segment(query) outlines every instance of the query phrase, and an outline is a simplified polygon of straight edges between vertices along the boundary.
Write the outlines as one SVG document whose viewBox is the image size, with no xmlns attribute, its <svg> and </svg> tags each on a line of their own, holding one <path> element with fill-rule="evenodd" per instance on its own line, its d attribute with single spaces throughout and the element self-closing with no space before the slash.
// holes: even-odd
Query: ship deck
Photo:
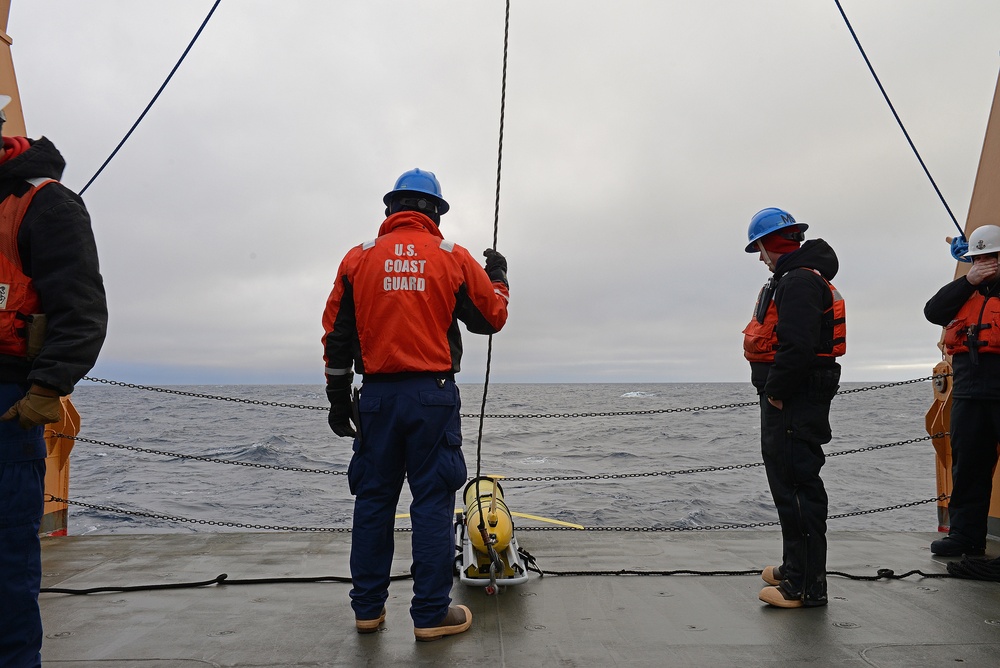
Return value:
<svg viewBox="0 0 1000 668">
<path fill-rule="evenodd" d="M 40 596 L 45 632 L 43 664 L 68 668 L 96 667 L 191 668 L 202 666 L 518 666 L 780 666 L 804 663 L 821 666 L 997 666 L 1000 662 L 1000 583 L 914 575 L 898 580 L 860 581 L 834 575 L 829 578 L 829 607 L 792 610 L 771 609 L 756 599 L 763 582 L 756 575 L 532 576 L 526 582 L 493 596 L 456 580 L 452 598 L 474 611 L 471 631 L 432 643 L 415 642 L 407 609 L 412 587 L 407 579 L 391 583 L 387 619 L 379 634 L 357 635 L 348 596 L 349 584 L 336 582 L 236 585 L 79 595 L 44 593 Z M 206 581 L 226 572 L 230 579 L 348 576 L 349 533 L 198 533 L 93 535 L 43 539 L 43 586 L 79 589 Z M 772 564 L 781 550 L 778 531 L 643 533 L 520 531 L 517 540 L 548 571 L 645 570 L 745 571 Z M 879 569 L 946 573 L 948 560 L 930 555 L 928 543 L 939 535 L 930 533 L 830 532 L 828 570 L 871 577 Z M 398 532 L 393 574 L 406 574 L 409 567 L 409 533 Z M 1000 544 L 990 541 L 987 557 L 1000 557 Z"/>
</svg>

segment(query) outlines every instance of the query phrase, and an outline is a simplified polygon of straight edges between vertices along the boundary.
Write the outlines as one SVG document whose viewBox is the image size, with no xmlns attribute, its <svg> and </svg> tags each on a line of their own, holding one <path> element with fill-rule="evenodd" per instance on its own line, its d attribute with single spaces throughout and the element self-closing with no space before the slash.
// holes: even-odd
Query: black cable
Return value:
<svg viewBox="0 0 1000 668">
<path fill-rule="evenodd" d="M 232 586 L 247 585 L 280 584 L 317 583 L 329 582 L 349 584 L 353 581 L 349 576 L 284 577 L 241 579 L 229 579 L 228 574 L 223 573 L 215 578 L 206 581 L 149 585 L 123 586 L 114 587 L 110 586 L 81 589 L 54 587 L 41 588 L 39 593 L 53 593 L 75 595 L 87 595 L 96 593 L 150 591 L 170 589 L 199 588 L 211 585 L 227 585 Z M 391 581 L 412 579 L 412 574 L 390 576 Z"/>
<path fill-rule="evenodd" d="M 615 571 L 607 570 L 585 571 L 557 571 L 543 570 L 530 564 L 527 569 L 542 576 L 669 576 L 682 575 L 705 576 L 742 576 L 759 575 L 761 571 L 755 570 L 729 571 L 725 570 L 713 571 L 702 571 L 685 569 L 644 571 L 622 569 Z M 835 571 L 827 571 L 827 575 L 833 575 L 859 581 L 876 581 L 882 579 L 901 579 L 914 575 L 926 578 L 947 578 L 960 577 L 949 573 L 925 573 L 919 570 L 911 570 L 905 573 L 897 575 L 892 569 L 878 569 L 875 576 L 856 575 Z"/>
<path fill-rule="evenodd" d="M 858 48 L 882 94 L 913 152 L 958 231 L 964 238 L 964 231 L 959 224 L 921 157 L 903 124 L 872 65 L 843 9 L 839 0 L 834 0 Z"/>
<path fill-rule="evenodd" d="M 40 593 L 83 595 L 102 593 L 120 593 L 206 587 L 210 585 L 228 585 L 233 586 L 250 585 L 320 583 L 328 582 L 350 584 L 352 580 L 346 576 L 288 577 L 238 579 L 229 579 L 227 574 L 223 573 L 210 580 L 194 582 L 128 586 L 107 586 L 79 589 L 56 587 L 42 587 Z M 1000 558 L 991 560 L 977 560 L 966 558 L 962 561 L 948 564 L 948 573 L 927 573 L 914 569 L 898 575 L 891 569 L 878 569 L 873 576 L 857 575 L 836 571 L 827 571 L 827 575 L 837 576 L 858 581 L 899 580 L 915 575 L 925 578 L 958 578 L 1000 581 Z M 759 570 L 729 570 L 707 571 L 685 569 L 644 571 L 624 569 L 619 570 L 565 571 L 542 570 L 535 562 L 535 557 L 523 550 L 519 550 L 520 555 L 529 561 L 525 569 L 541 576 L 643 576 L 658 577 L 682 575 L 701 576 L 753 576 L 761 574 Z M 412 574 L 392 575 L 390 581 L 412 580 Z"/>
<path fill-rule="evenodd" d="M 78 193 L 81 197 L 89 187 L 103 171 L 129 138 L 151 108 L 165 88 L 201 34 L 207 23 L 222 0 L 216 0 L 211 9 L 194 36 L 154 96 L 124 137 L 96 172 Z"/>
<path fill-rule="evenodd" d="M 948 572 L 958 578 L 971 579 L 1000 582 L 1000 558 L 988 559 L 977 559 L 965 557 L 960 562 L 952 562 L 947 565 Z"/>
<path fill-rule="evenodd" d="M 502 69 L 501 92 L 498 148 L 497 173 L 495 195 L 494 225 L 493 234 L 493 250 L 496 250 L 498 234 L 503 138 L 505 115 L 505 106 L 509 35 L 510 0 L 506 0 Z M 491 369 L 493 342 L 493 335 L 489 334 L 484 382 L 479 419 L 477 442 L 476 471 L 476 495 L 479 517 L 478 529 L 482 536 L 485 544 L 489 546 L 480 492 L 481 467 L 482 463 L 482 444 L 487 398 Z M 498 493 L 494 488 L 494 494 Z"/>
</svg>

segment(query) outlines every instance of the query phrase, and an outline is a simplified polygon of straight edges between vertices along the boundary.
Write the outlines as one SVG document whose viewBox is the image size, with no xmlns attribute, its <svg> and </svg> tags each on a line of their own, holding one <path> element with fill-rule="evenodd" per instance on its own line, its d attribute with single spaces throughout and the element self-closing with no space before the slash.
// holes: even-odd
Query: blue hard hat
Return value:
<svg viewBox="0 0 1000 668">
<path fill-rule="evenodd" d="M 430 196 L 436 203 L 438 215 L 446 213 L 450 208 L 448 203 L 442 198 L 440 185 L 435 175 L 431 172 L 416 168 L 403 173 L 397 180 L 393 190 L 387 193 L 382 200 L 388 206 L 393 196 L 399 193 L 419 193 Z"/>
<path fill-rule="evenodd" d="M 748 244 L 745 249 L 748 254 L 758 252 L 756 241 L 775 231 L 795 226 L 800 234 L 808 229 L 808 224 L 796 222 L 793 216 L 783 209 L 769 207 L 757 212 L 752 218 L 748 230 Z"/>
</svg>

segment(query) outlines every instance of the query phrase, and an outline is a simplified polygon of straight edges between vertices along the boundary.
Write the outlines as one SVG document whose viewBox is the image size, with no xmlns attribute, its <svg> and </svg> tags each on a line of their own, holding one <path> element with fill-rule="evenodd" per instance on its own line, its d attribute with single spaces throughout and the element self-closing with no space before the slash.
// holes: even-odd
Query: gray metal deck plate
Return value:
<svg viewBox="0 0 1000 668">
<path fill-rule="evenodd" d="M 474 611 L 472 630 L 434 643 L 415 643 L 408 611 L 410 581 L 392 583 L 386 623 L 378 634 L 357 635 L 345 583 L 251 585 L 87 595 L 42 594 L 45 666 L 191 668 L 202 666 L 596 666 L 779 666 L 806 663 L 821 666 L 1000 666 L 1000 583 L 923 577 L 867 582 L 831 576 L 828 608 L 781 610 L 762 605 L 756 597 L 764 583 L 757 576 L 532 576 L 526 583 L 489 597 L 482 588 L 454 584 L 453 598 Z M 349 534 L 202 534 L 94 535 L 43 540 L 43 587 L 83 588 L 205 581 L 225 572 L 233 579 L 348 575 Z M 543 570 L 750 570 L 776 563 L 781 537 L 776 531 L 691 533 L 602 533 L 521 531 L 517 539 Z M 831 532 L 828 570 L 873 576 L 878 568 L 944 574 L 948 560 L 933 557 L 927 547 L 937 534 Z M 409 533 L 398 533 L 394 574 L 407 573 L 409 565 Z M 987 556 L 999 556 L 1000 546 L 992 542 Z"/>
</svg>

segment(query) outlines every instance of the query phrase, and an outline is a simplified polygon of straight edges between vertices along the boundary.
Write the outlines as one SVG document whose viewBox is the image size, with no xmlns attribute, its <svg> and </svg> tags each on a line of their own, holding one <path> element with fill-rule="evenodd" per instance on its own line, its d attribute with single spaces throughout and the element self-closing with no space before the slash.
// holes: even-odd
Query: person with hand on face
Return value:
<svg viewBox="0 0 1000 668">
<path fill-rule="evenodd" d="M 760 576 L 769 585 L 760 591 L 759 599 L 772 606 L 786 609 L 827 605 L 826 556 L 826 526 L 828 499 L 820 473 L 826 458 L 821 447 L 832 439 L 829 416 L 832 399 L 839 387 L 840 366 L 835 359 L 846 352 L 846 326 L 843 298 L 831 283 L 840 266 L 833 249 L 822 239 L 803 242 L 807 224 L 798 222 L 786 211 L 770 207 L 754 215 L 749 226 L 746 253 L 757 253 L 773 275 L 759 294 L 753 318 L 744 330 L 744 354 L 751 366 L 751 380 L 760 397 L 762 454 L 770 490 L 779 516 L 783 545 L 782 564 L 765 568 Z"/>
<path fill-rule="evenodd" d="M 1000 439 L 1000 298 L 1000 268 L 997 263 L 1000 250 L 1000 226 L 984 225 L 971 232 L 966 255 L 972 262 L 967 274 L 942 287 L 925 305 L 924 314 L 929 322 L 945 327 L 943 351 L 952 357 L 953 376 L 952 401 L 949 426 L 952 461 L 952 492 L 948 507 L 950 527 L 947 537 L 931 542 L 931 552 L 941 556 L 982 555 L 985 551 L 993 472 L 998 460 L 998 443 Z"/>
<path fill-rule="evenodd" d="M 471 332 L 486 335 L 498 332 L 506 323 L 509 294 L 506 259 L 493 249 L 485 251 L 485 269 L 461 246 L 442 238 L 439 218 L 449 210 L 435 174 L 415 168 L 402 174 L 383 200 L 387 211 L 376 238 L 351 249 L 342 261 L 323 318 L 329 422 L 335 435 L 355 438 L 347 479 L 355 500 L 350 564 L 353 584 L 350 594 L 358 633 L 376 632 L 385 618 L 394 542 L 394 516 L 405 476 L 412 495 L 413 594 L 410 609 L 416 640 L 428 641 L 463 632 L 471 626 L 472 613 L 465 605 L 450 606 L 455 552 L 453 524 L 456 491 L 466 483 L 467 469 L 461 447 L 460 398 L 454 375 L 460 370 L 462 351 L 459 321 Z M 352 401 L 354 371 L 363 375 L 363 385 Z"/>
<path fill-rule="evenodd" d="M 41 552 L 38 534 L 43 513 L 46 448 L 44 425 L 61 420 L 61 400 L 94 365 L 105 338 L 107 322 L 106 298 L 90 218 L 81 198 L 58 182 L 65 166 L 64 158 L 47 138 L 4 137 L 0 160 L 0 666 L 32 667 L 41 665 L 42 623 L 37 600 L 41 583 Z M 4 109 L 12 98 L 0 94 L 0 128 L 6 120 Z"/>
</svg>

